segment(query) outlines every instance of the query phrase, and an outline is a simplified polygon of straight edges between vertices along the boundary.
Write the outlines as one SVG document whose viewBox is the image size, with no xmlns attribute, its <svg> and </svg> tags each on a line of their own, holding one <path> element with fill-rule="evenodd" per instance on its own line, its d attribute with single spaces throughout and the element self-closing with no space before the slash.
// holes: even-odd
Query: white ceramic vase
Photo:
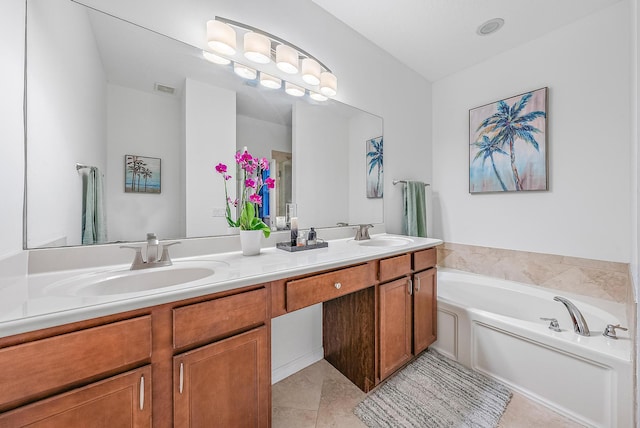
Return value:
<svg viewBox="0 0 640 428">
<path fill-rule="evenodd" d="M 240 230 L 240 237 L 242 252 L 244 256 L 252 256 L 260 254 L 261 244 L 261 238 L 263 235 L 263 230 Z"/>
</svg>

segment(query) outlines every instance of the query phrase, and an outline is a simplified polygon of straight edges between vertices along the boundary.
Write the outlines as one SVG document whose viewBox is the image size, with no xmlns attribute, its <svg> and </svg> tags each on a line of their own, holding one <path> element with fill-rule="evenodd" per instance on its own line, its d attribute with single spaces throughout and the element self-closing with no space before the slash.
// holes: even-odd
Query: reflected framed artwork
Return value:
<svg viewBox="0 0 640 428">
<path fill-rule="evenodd" d="M 547 111 L 548 88 L 545 87 L 478 107 L 469 110 L 469 193 L 533 191 L 548 190 Z"/>
<path fill-rule="evenodd" d="M 150 193 L 157 194 L 161 193 L 161 159 L 135 155 L 125 155 L 125 193 Z"/>
<path fill-rule="evenodd" d="M 383 137 L 381 136 L 366 141 L 366 159 L 367 165 L 366 172 L 366 194 L 367 198 L 383 198 Z"/>
</svg>

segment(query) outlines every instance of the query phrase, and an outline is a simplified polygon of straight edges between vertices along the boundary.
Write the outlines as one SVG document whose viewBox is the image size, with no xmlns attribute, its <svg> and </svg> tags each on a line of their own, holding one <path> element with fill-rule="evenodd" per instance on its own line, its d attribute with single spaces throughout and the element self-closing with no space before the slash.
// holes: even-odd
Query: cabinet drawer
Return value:
<svg viewBox="0 0 640 428">
<path fill-rule="evenodd" d="M 0 409 L 10 408 L 14 404 L 18 404 L 48 395 L 63 388 L 106 373 L 113 373 L 123 367 L 130 367 L 135 364 L 150 359 L 151 353 L 151 316 L 144 316 L 137 318 L 118 322 L 5 348 L 0 350 L 0 383 Z"/>
<path fill-rule="evenodd" d="M 384 259 L 379 262 L 380 275 L 379 280 L 383 282 L 403 276 L 411 272 L 411 254 L 404 254 L 402 255 Z"/>
<path fill-rule="evenodd" d="M 371 264 L 366 264 L 347 268 L 298 280 L 288 281 L 286 284 L 286 310 L 289 312 L 308 306 L 333 299 L 373 285 L 375 281 L 373 268 Z"/>
<path fill-rule="evenodd" d="M 427 269 L 435 266 L 437 261 L 437 252 L 435 247 L 415 252 L 413 256 L 414 258 L 414 270 L 419 271 Z"/>
<path fill-rule="evenodd" d="M 266 288 L 242 293 L 217 299 L 173 309 L 174 348 L 180 348 L 190 345 L 218 339 L 246 329 L 264 324 L 267 318 L 267 293 Z"/>
</svg>

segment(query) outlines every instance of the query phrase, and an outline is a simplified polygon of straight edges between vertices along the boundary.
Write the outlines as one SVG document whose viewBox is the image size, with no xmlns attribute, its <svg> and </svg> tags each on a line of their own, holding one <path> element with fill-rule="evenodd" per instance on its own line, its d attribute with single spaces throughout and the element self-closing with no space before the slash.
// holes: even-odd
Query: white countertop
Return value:
<svg viewBox="0 0 640 428">
<path fill-rule="evenodd" d="M 397 237 L 411 240 L 407 245 L 394 247 L 362 246 L 350 239 L 329 240 L 329 248 L 314 249 L 291 253 L 274 248 L 263 248 L 260 255 L 248 257 L 237 251 L 174 259 L 174 265 L 186 264 L 214 268 L 215 274 L 204 279 L 158 289 L 132 293 L 97 296 L 82 296 L 64 295 L 50 291 L 58 282 L 85 279 L 90 282 L 91 277 L 106 272 L 121 272 L 129 269 L 130 263 L 97 267 L 31 274 L 0 282 L 0 337 L 6 336 L 127 311 L 171 302 L 280 279 L 349 265 L 439 245 L 443 241 L 435 239 L 382 234 L 374 237 Z M 159 267 L 148 270 L 164 269 Z"/>
</svg>

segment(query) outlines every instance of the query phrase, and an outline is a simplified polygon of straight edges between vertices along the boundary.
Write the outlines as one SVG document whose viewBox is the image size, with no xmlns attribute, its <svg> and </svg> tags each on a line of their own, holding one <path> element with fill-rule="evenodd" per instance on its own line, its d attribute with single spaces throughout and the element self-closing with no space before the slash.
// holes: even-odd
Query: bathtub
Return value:
<svg viewBox="0 0 640 428">
<path fill-rule="evenodd" d="M 443 268 L 438 270 L 438 339 L 433 346 L 441 353 L 468 367 L 492 377 L 508 385 L 514 390 L 586 426 L 603 427 L 633 427 L 633 387 L 632 346 L 629 333 L 618 330 L 618 340 L 601 336 L 606 324 L 619 324 L 628 328 L 624 305 L 597 299 L 581 297 L 559 291 Z M 565 305 L 552 300 L 557 295 L 569 298 L 582 313 L 591 332 L 590 338 L 575 334 Z M 559 321 L 561 332 L 552 331 L 541 317 L 555 318 Z"/>
</svg>

